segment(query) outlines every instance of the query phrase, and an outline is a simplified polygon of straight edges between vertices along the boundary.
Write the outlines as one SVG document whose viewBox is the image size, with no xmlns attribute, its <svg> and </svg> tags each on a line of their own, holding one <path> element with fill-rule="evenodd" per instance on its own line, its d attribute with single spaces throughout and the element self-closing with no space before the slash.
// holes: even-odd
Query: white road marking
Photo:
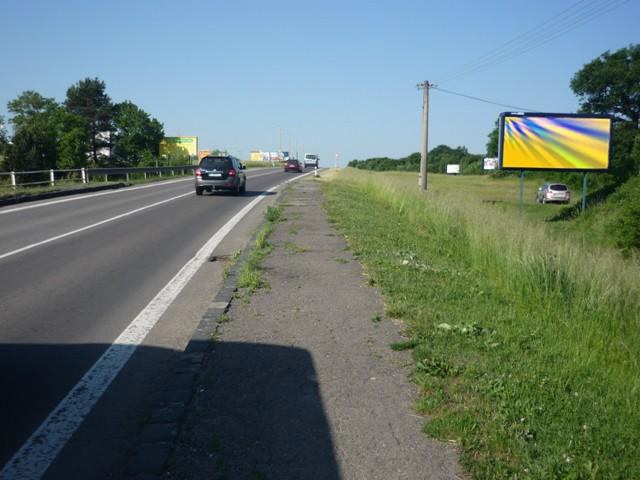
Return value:
<svg viewBox="0 0 640 480">
<path fill-rule="evenodd" d="M 86 194 L 63 199 L 50 201 L 36 204 L 0 210 L 0 215 L 53 205 L 75 201 L 89 199 L 97 197 L 121 193 L 125 193 L 154 187 L 163 186 L 186 181 L 194 181 L 190 176 L 189 178 L 162 182 L 158 182 L 151 184 L 133 187 L 122 188 L 120 189 L 103 192 Z"/>
<path fill-rule="evenodd" d="M 41 478 L 75 431 L 80 425 L 137 348 L 170 305 L 217 246 L 255 205 L 280 186 L 311 174 L 307 173 L 293 178 L 271 188 L 257 197 L 241 210 L 208 240 L 202 248 L 178 272 L 133 320 L 113 343 L 55 408 L 38 428 L 22 446 L 0 472 L 0 480 L 16 480 Z"/>
<path fill-rule="evenodd" d="M 150 184 L 132 187 L 121 188 L 104 192 L 85 194 L 68 198 L 50 201 L 6 209 L 0 209 L 0 215 L 18 212 L 48 206 L 71 202 L 80 200 L 84 200 L 108 195 L 112 195 L 122 193 L 126 193 L 149 188 L 168 185 L 175 183 L 190 181 L 193 182 L 193 177 L 191 177 L 176 180 L 157 182 Z M 267 175 L 277 173 L 281 170 L 255 175 L 247 175 L 248 178 L 256 178 Z"/>
<path fill-rule="evenodd" d="M 142 207 L 138 208 L 84 227 L 59 235 L 55 236 L 39 242 L 31 244 L 9 252 L 0 255 L 0 260 L 11 256 L 60 239 L 88 230 L 140 212 L 156 206 L 161 205 L 188 195 L 193 195 L 193 192 L 188 192 Z"/>
</svg>

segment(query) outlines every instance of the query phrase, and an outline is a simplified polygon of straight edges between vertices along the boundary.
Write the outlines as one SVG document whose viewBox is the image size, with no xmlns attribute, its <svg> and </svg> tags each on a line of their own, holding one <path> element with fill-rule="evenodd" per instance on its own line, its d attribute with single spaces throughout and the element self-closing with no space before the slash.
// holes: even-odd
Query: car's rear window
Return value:
<svg viewBox="0 0 640 480">
<path fill-rule="evenodd" d="M 565 191 L 567 190 L 567 186 L 563 184 L 553 184 L 549 186 L 551 190 L 560 191 Z"/>
<path fill-rule="evenodd" d="M 223 170 L 231 166 L 231 162 L 229 158 L 221 157 L 206 157 L 201 160 L 200 167 L 205 169 L 212 170 Z"/>
</svg>

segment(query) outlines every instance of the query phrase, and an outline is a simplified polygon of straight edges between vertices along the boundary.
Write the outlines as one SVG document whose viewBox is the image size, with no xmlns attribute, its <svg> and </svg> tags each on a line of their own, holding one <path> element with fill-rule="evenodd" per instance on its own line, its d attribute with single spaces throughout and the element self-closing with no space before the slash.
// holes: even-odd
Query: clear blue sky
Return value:
<svg viewBox="0 0 640 480">
<path fill-rule="evenodd" d="M 324 164 L 333 164 L 335 152 L 340 152 L 342 162 L 374 156 L 403 156 L 420 149 L 421 93 L 414 88 L 417 82 L 442 80 L 448 72 L 480 57 L 574 5 L 575 10 L 619 3 L 619 0 L 547 0 L 378 1 L 285 1 L 112 1 L 108 2 L 4 0 L 0 3 L 0 115 L 7 117 L 6 103 L 28 89 L 63 102 L 67 87 L 85 77 L 97 77 L 105 81 L 112 101 L 131 100 L 164 124 L 166 135 L 199 135 L 201 148 L 225 148 L 244 159 L 254 149 L 277 150 L 282 129 L 282 147 L 319 153 Z M 579 104 L 568 86 L 573 73 L 602 53 L 640 42 L 640 2 L 633 0 L 542 46 L 490 68 L 439 84 L 442 88 L 499 102 L 543 111 L 573 112 Z M 499 112 L 510 109 L 431 91 L 429 148 L 442 144 L 467 147 L 472 153 L 484 153 L 487 136 Z"/>
</svg>

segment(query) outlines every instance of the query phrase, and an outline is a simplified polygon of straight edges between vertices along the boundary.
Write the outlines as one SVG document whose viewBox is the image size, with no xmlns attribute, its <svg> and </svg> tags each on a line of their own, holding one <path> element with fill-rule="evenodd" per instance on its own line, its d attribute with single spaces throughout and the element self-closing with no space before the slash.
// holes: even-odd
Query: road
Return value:
<svg viewBox="0 0 640 480">
<path fill-rule="evenodd" d="M 0 403 L 0 466 L 5 465 L 82 377 L 185 264 L 237 213 L 267 190 L 294 176 L 277 169 L 248 171 L 247 193 L 239 197 L 223 194 L 195 196 L 191 178 L 102 193 L 0 208 Z M 203 265 L 176 301 L 171 304 L 111 386 L 62 450 L 45 455 L 52 463 L 45 478 L 110 478 L 121 474 L 114 465 L 121 461 L 142 414 L 147 398 L 162 381 L 163 367 L 186 343 L 219 283 L 221 266 Z M 259 215 L 253 212 L 252 223 L 243 221 L 221 245 L 228 253 L 244 244 Z M 81 449 L 85 461 L 79 462 L 74 446 Z"/>
</svg>

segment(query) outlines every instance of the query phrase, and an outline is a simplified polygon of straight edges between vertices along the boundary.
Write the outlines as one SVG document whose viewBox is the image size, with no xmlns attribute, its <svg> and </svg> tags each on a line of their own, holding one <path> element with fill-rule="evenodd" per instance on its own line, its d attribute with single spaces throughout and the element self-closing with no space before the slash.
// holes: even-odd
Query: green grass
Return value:
<svg viewBox="0 0 640 480">
<path fill-rule="evenodd" d="M 282 209 L 279 207 L 273 207 L 269 206 L 265 214 L 266 223 L 261 227 L 256 236 L 255 248 L 251 252 L 238 272 L 237 283 L 238 287 L 244 289 L 245 296 L 250 296 L 257 290 L 268 286 L 261 275 L 261 264 L 264 258 L 271 252 L 272 248 L 268 241 L 269 236 L 273 231 L 275 224 L 282 219 Z"/>
<path fill-rule="evenodd" d="M 223 270 L 222 274 L 224 279 L 228 278 L 231 272 L 231 270 L 235 265 L 240 257 L 241 253 L 242 255 L 242 250 L 236 250 L 230 257 Z"/>
<path fill-rule="evenodd" d="M 412 377 L 423 392 L 417 408 L 430 417 L 424 432 L 441 439 L 454 441 L 461 446 L 463 463 L 475 478 L 640 478 L 640 318 L 640 266 L 637 259 L 625 259 L 615 251 L 594 246 L 580 235 L 557 231 L 554 224 L 540 221 L 546 216 L 534 210 L 538 205 L 528 205 L 522 218 L 517 213 L 517 182 L 478 177 L 430 176 L 430 192 L 418 192 L 416 175 L 358 172 L 348 169 L 325 186 L 327 211 L 337 228 L 347 235 L 350 245 L 385 298 L 385 315 L 406 321 L 408 340 L 391 348 L 412 350 L 415 366 Z"/>
<path fill-rule="evenodd" d="M 285 248 L 286 249 L 295 254 L 304 253 L 310 251 L 306 248 L 298 245 L 292 242 L 286 242 L 284 246 Z"/>
<path fill-rule="evenodd" d="M 14 188 L 6 181 L 0 183 L 0 199 L 19 197 L 27 197 L 51 192 L 68 191 L 85 188 L 109 185 L 120 185 L 129 186 L 169 180 L 178 178 L 193 177 L 192 172 L 185 175 L 176 174 L 175 176 L 167 172 L 163 172 L 163 176 L 148 174 L 146 180 L 142 174 L 131 174 L 127 182 L 125 175 L 109 175 L 109 181 L 105 182 L 103 176 L 93 177 L 88 184 L 83 184 L 80 179 L 74 180 L 67 180 L 57 179 L 54 186 L 47 184 L 28 186 L 18 186 Z"/>
</svg>

